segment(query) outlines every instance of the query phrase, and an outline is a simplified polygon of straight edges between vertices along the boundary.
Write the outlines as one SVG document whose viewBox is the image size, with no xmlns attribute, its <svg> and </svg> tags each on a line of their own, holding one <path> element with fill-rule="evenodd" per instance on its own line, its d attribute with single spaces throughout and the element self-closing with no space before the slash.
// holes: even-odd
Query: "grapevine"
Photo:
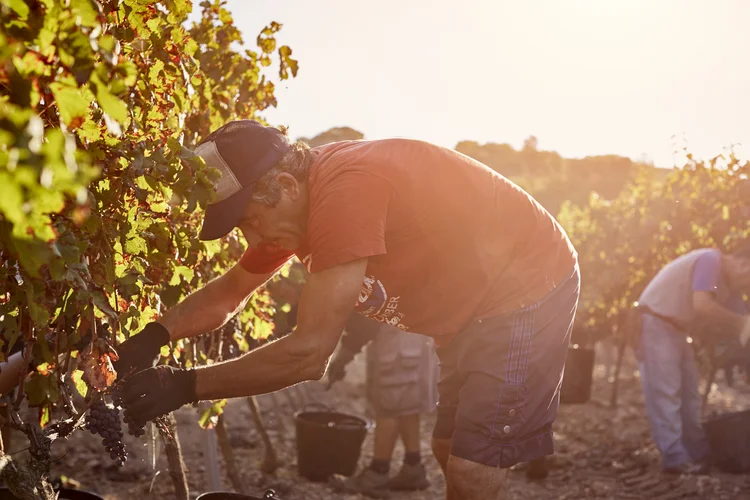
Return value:
<svg viewBox="0 0 750 500">
<path fill-rule="evenodd" d="M 139 1 L 70 0 L 0 0 L 0 363 L 23 346 L 24 364 L 33 367 L 28 377 L 21 377 L 11 407 L 15 425 L 26 433 L 41 463 L 50 459 L 35 427 L 55 428 L 55 408 L 62 408 L 70 418 L 78 418 L 70 390 L 108 394 L 117 377 L 112 367 L 118 345 L 191 292 L 227 270 L 244 250 L 244 242 L 233 234 L 218 242 L 199 242 L 194 236 L 200 227 L 201 211 L 213 195 L 211 180 L 217 175 L 190 151 L 207 134 L 233 118 L 261 118 L 262 111 L 276 105 L 274 82 L 294 77 L 298 68 L 290 47 L 276 43 L 281 24 L 271 22 L 246 46 L 223 0 L 201 1 L 195 23 L 187 19 L 194 6 L 190 0 Z M 112 405 L 97 405 L 87 413 L 86 422 L 118 462 L 126 459 Z M 160 362 L 193 366 L 209 362 L 200 342 L 179 341 L 164 352 Z M 243 323 L 253 325 L 253 336 L 271 331 L 263 297 L 257 297 L 242 314 Z M 18 417 L 22 403 L 38 410 L 38 423 L 24 422 Z M 22 496 L 25 488 L 4 477 L 14 493 Z M 90 346 L 78 347 L 90 331 Z M 111 335 L 97 326 L 111 324 Z M 140 434 L 139 426 L 127 426 L 135 434 Z"/>
<path fill-rule="evenodd" d="M 664 176 L 650 169 L 642 169 L 633 183 L 610 201 L 593 194 L 587 205 L 580 207 L 565 203 L 559 217 L 578 251 L 582 277 L 582 292 L 576 321 L 578 329 L 592 333 L 588 337 L 595 341 L 619 332 L 623 316 L 628 314 L 644 288 L 660 269 L 676 257 L 696 248 L 714 247 L 728 252 L 750 236 L 750 186 L 747 181 L 750 165 L 730 152 L 707 161 L 698 160 L 687 154 L 687 163 Z"/>
</svg>

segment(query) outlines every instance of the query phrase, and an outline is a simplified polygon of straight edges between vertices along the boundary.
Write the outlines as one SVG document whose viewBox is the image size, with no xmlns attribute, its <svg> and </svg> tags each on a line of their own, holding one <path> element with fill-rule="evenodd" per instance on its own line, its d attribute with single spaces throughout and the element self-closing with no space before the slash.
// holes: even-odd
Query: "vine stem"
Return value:
<svg viewBox="0 0 750 500">
<path fill-rule="evenodd" d="M 242 480 L 237 467 L 234 453 L 232 448 L 225 421 L 224 414 L 218 415 L 218 420 L 215 428 L 217 440 L 225 463 L 227 474 L 232 484 L 233 489 L 239 493 L 246 494 L 244 482 Z"/>
<path fill-rule="evenodd" d="M 0 416 L 0 426 L 4 427 L 8 427 L 25 433 L 26 431 L 23 424 L 18 423 L 8 419 L 1 415 Z"/>
<path fill-rule="evenodd" d="M 165 444 L 165 450 L 168 462 L 170 476 L 172 480 L 177 500 L 189 500 L 189 490 L 185 472 L 185 468 L 178 436 L 176 420 L 173 413 L 171 413 L 163 419 L 164 426 L 157 426 Z"/>
<path fill-rule="evenodd" d="M 255 396 L 247 397 L 247 402 L 250 409 L 252 419 L 263 442 L 265 450 L 265 455 L 261 467 L 262 471 L 270 474 L 275 472 L 279 465 L 279 460 L 269 435 L 263 421 L 257 400 Z"/>
</svg>

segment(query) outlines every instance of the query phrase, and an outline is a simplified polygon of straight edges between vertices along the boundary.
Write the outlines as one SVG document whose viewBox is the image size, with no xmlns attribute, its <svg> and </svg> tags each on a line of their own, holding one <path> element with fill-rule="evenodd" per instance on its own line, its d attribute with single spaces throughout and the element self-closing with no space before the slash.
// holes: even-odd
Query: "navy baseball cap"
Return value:
<svg viewBox="0 0 750 500">
<path fill-rule="evenodd" d="M 222 174 L 220 179 L 214 185 L 216 197 L 206 208 L 202 228 L 198 237 L 202 240 L 213 240 L 223 237 L 235 228 L 239 223 L 252 194 L 252 184 L 277 164 L 290 149 L 290 145 L 285 135 L 279 129 L 264 126 L 255 120 L 236 120 L 223 126 L 212 133 L 196 148 L 195 153 L 203 159 L 209 167 L 217 168 Z"/>
</svg>

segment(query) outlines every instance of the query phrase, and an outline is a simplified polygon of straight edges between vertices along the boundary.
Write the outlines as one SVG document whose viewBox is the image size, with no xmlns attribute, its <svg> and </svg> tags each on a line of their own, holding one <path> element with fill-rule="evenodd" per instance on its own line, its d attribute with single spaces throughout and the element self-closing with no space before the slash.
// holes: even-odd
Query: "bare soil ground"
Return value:
<svg viewBox="0 0 750 500">
<path fill-rule="evenodd" d="M 511 498 L 516 499 L 735 499 L 750 498 L 750 475 L 734 475 L 713 471 L 708 477 L 664 476 L 660 471 L 658 452 L 651 441 L 638 376 L 629 353 L 622 377 L 618 408 L 609 407 L 611 386 L 606 377 L 606 366 L 597 364 L 592 400 L 584 405 L 563 406 L 555 425 L 556 454 L 549 458 L 550 476 L 543 481 L 529 481 L 524 472 L 525 464 L 520 464 L 509 472 Z M 258 471 L 263 455 L 263 446 L 250 417 L 250 411 L 245 401 L 231 401 L 226 408 L 227 425 L 240 474 L 250 493 L 260 496 L 264 489 L 273 487 L 284 500 L 343 498 L 352 499 L 365 497 L 339 494 L 325 484 L 308 482 L 297 475 L 294 428 L 290 398 L 280 393 L 275 395 L 281 403 L 281 413 L 268 394 L 258 399 L 282 465 L 273 476 Z M 107 499 L 175 498 L 163 451 L 159 454 L 155 472 L 148 463 L 148 454 L 144 439 L 125 438 L 131 454 L 125 467 L 119 468 L 112 464 L 99 442 L 87 433 L 77 433 L 69 441 L 55 445 L 52 455 L 61 457 L 54 465 L 53 472 L 79 481 L 82 488 L 99 493 Z M 197 409 L 184 408 L 176 415 L 192 498 L 209 490 L 209 460 L 206 453 L 205 434 L 197 425 Z M 357 359 L 348 379 L 325 392 L 321 383 L 307 383 L 308 402 L 316 400 L 342 411 L 363 415 L 369 414 L 364 395 L 362 360 Z M 750 409 L 750 386 L 740 382 L 732 390 L 720 377 L 709 400 L 708 412 L 724 412 Z M 426 491 L 391 495 L 395 499 L 444 499 L 444 481 L 437 464 L 430 454 L 429 439 L 433 416 L 423 418 L 424 437 L 422 447 L 432 486 Z M 360 466 L 369 462 L 371 434 L 363 446 Z M 219 455 L 222 490 L 232 490 Z M 403 453 L 399 445 L 394 455 L 393 470 L 399 466 Z M 17 449 L 25 447 L 19 435 L 12 446 Z M 291 399 L 300 407 L 301 399 Z M 295 398 L 301 391 L 288 394 Z"/>
</svg>

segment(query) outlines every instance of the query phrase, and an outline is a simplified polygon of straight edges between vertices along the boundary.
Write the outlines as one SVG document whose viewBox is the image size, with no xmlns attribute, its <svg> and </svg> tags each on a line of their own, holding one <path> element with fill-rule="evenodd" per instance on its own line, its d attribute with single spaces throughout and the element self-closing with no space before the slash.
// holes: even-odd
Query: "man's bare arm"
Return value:
<svg viewBox="0 0 750 500">
<path fill-rule="evenodd" d="M 302 293 L 298 311 L 298 325 L 295 331 L 279 340 L 252 351 L 235 360 L 196 369 L 196 393 L 199 399 L 206 400 L 248 396 L 272 392 L 303 381 L 320 379 L 324 374 L 328 360 L 335 348 L 347 320 L 352 311 L 361 288 L 367 263 L 366 258 L 338 266 L 309 276 Z"/>
<path fill-rule="evenodd" d="M 693 306 L 695 311 L 702 319 L 720 324 L 739 336 L 739 340 L 744 347 L 750 340 L 750 317 L 735 313 L 724 307 L 716 301 L 712 293 L 700 291 L 693 292 Z"/>
<path fill-rule="evenodd" d="M 711 292 L 699 291 L 693 292 L 693 307 L 695 312 L 704 320 L 719 324 L 735 332 L 741 331 L 748 319 L 744 316 L 733 312 L 718 303 Z"/>
<path fill-rule="evenodd" d="M 250 295 L 259 287 L 272 277 L 274 273 L 262 274 L 253 274 L 246 271 L 237 263 L 227 273 L 212 281 L 202 288 L 191 294 L 161 317 L 158 322 L 166 328 L 172 341 L 183 338 L 195 336 L 215 330 L 223 325 L 245 306 Z"/>
</svg>

